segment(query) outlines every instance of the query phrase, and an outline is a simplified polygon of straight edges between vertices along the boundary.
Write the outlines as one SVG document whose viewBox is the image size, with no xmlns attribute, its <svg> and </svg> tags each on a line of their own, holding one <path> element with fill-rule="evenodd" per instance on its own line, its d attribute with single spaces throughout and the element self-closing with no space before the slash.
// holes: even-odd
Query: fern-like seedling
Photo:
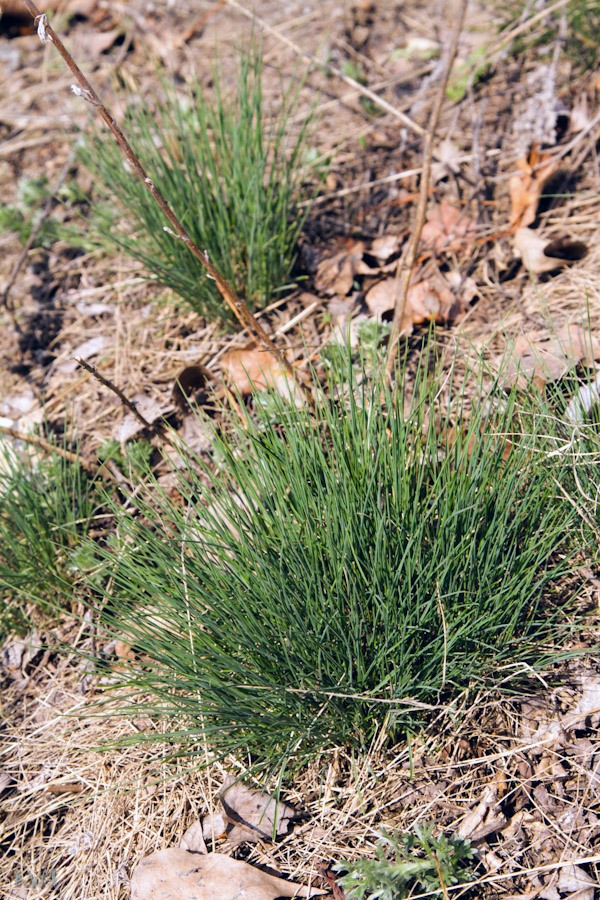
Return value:
<svg viewBox="0 0 600 900">
<path fill-rule="evenodd" d="M 404 833 L 382 831 L 374 859 L 361 859 L 336 865 L 334 870 L 345 873 L 337 881 L 346 893 L 347 900 L 401 900 L 410 896 L 416 890 L 431 893 L 433 897 L 443 894 L 443 888 L 469 880 L 472 875 L 473 851 L 468 842 L 457 836 L 433 835 L 434 825 L 416 826 L 414 832 Z"/>
</svg>

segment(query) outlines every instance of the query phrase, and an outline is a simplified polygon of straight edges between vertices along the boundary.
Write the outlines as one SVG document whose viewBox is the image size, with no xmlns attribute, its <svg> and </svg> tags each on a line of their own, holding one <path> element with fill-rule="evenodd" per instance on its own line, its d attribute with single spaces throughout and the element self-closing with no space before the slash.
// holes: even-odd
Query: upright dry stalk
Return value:
<svg viewBox="0 0 600 900">
<path fill-rule="evenodd" d="M 134 175 L 141 180 L 156 202 L 173 228 L 174 238 L 182 240 L 190 251 L 206 270 L 207 276 L 213 279 L 224 300 L 243 327 L 253 334 L 264 349 L 275 355 L 287 373 L 299 387 L 311 403 L 312 396 L 283 353 L 276 345 L 250 311 L 245 301 L 240 298 L 203 251 L 194 243 L 163 195 L 143 167 L 113 115 L 100 98 L 56 33 L 49 24 L 46 15 L 41 13 L 32 0 L 22 0 L 25 6 L 32 16 L 37 26 L 38 35 L 43 43 L 52 43 L 78 82 L 78 86 L 72 86 L 72 90 L 96 108 L 99 114 L 114 136 L 121 150 L 133 169 Z"/>
<path fill-rule="evenodd" d="M 386 364 L 386 378 L 391 378 L 396 358 L 399 338 L 405 311 L 409 286 L 426 215 L 434 141 L 450 73 L 454 62 L 463 25 L 468 0 L 461 0 L 454 32 L 443 73 L 438 88 L 431 113 L 428 127 L 425 137 L 423 151 L 423 161 L 418 204 L 410 237 L 406 249 L 399 264 L 399 273 L 400 283 L 396 298 Z"/>
</svg>

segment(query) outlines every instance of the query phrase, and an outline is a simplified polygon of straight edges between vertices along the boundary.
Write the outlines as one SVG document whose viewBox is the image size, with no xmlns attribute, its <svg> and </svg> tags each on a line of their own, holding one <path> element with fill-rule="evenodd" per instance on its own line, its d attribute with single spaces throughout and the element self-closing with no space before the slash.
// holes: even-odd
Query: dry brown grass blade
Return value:
<svg viewBox="0 0 600 900">
<path fill-rule="evenodd" d="M 277 356 L 290 379 L 299 386 L 310 404 L 312 404 L 312 396 L 309 390 L 299 377 L 285 355 L 272 340 L 250 311 L 244 300 L 240 298 L 203 251 L 194 243 L 163 195 L 145 170 L 111 112 L 105 105 L 56 33 L 49 24 L 46 15 L 41 12 L 31 0 L 22 0 L 25 6 L 34 19 L 40 39 L 43 43 L 52 43 L 78 82 L 78 86 L 74 86 L 74 92 L 81 96 L 95 108 L 113 135 L 125 157 L 132 167 L 134 173 L 144 184 L 174 229 L 174 237 L 183 241 L 193 255 L 201 264 L 210 278 L 214 280 L 225 302 L 243 327 L 256 337 L 261 345 Z"/>
<path fill-rule="evenodd" d="M 416 259 L 421 234 L 426 218 L 434 140 L 449 78 L 456 55 L 464 21 L 468 0 L 461 0 L 456 23 L 445 67 L 438 88 L 425 137 L 423 152 L 423 165 L 421 177 L 419 199 L 412 232 L 405 253 L 399 263 L 397 275 L 400 279 L 400 285 L 396 300 L 386 363 L 386 378 L 390 378 L 394 367 L 400 334 L 412 272 Z"/>
</svg>

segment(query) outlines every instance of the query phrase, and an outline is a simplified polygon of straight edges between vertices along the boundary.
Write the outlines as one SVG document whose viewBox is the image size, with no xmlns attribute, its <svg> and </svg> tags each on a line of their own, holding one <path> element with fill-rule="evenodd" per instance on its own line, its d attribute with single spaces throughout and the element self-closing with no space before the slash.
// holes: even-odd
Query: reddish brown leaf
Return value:
<svg viewBox="0 0 600 900">
<path fill-rule="evenodd" d="M 436 253 L 445 252 L 454 252 L 468 249 L 476 235 L 477 225 L 462 211 L 444 200 L 441 204 L 432 206 L 429 211 L 421 236 L 423 243 Z"/>
<path fill-rule="evenodd" d="M 557 171 L 559 166 L 558 159 L 548 154 L 542 154 L 535 144 L 526 159 L 522 159 L 517 162 L 519 173 L 511 177 L 509 184 L 511 207 L 510 228 L 514 229 L 530 225 L 536 218 L 538 205 L 545 185 Z"/>
</svg>

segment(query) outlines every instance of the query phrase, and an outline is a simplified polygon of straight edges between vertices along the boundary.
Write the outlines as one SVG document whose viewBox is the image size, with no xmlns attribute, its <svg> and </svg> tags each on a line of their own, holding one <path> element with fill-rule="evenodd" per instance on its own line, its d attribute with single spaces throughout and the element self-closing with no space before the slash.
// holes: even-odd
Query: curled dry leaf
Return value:
<svg viewBox="0 0 600 900">
<path fill-rule="evenodd" d="M 477 841 L 496 833 L 506 826 L 508 821 L 500 808 L 501 800 L 498 795 L 498 784 L 493 782 L 485 787 L 480 802 L 470 811 L 464 817 L 457 830 L 458 836 L 473 841 Z"/>
<path fill-rule="evenodd" d="M 597 881 L 591 876 L 580 866 L 572 865 L 561 867 L 557 887 L 561 894 L 576 900 L 594 900 L 595 894 L 595 889 L 598 885 Z"/>
<path fill-rule="evenodd" d="M 559 170 L 559 160 L 548 154 L 541 153 L 535 144 L 527 157 L 516 162 L 519 173 L 511 177 L 509 184 L 511 207 L 510 228 L 514 229 L 527 226 L 533 223 L 536 217 L 538 205 L 544 188 L 552 176 Z"/>
<path fill-rule="evenodd" d="M 364 262 L 363 257 L 365 250 L 365 244 L 361 241 L 351 241 L 346 248 L 332 257 L 322 260 L 317 269 L 315 277 L 315 287 L 318 292 L 330 295 L 336 294 L 343 296 L 347 294 L 352 290 L 356 275 L 365 274 L 373 274 L 373 269 Z"/>
<path fill-rule="evenodd" d="M 0 657 L 0 661 L 7 674 L 12 678 L 19 680 L 24 676 L 27 667 L 31 661 L 43 647 L 39 633 L 36 631 L 32 631 L 25 636 L 11 641 L 4 646 Z"/>
<path fill-rule="evenodd" d="M 411 284 L 408 291 L 400 333 L 404 335 L 412 333 L 414 326 L 428 322 L 441 322 L 455 319 L 463 308 L 463 304 L 455 295 L 441 275 L 434 275 Z M 397 294 L 400 290 L 400 279 L 393 278 L 377 283 L 367 293 L 365 299 L 366 304 L 372 314 L 379 317 L 393 310 Z"/>
<path fill-rule="evenodd" d="M 237 844 L 246 841 L 268 840 L 285 835 L 290 830 L 295 811 L 293 807 L 262 792 L 250 789 L 228 776 L 220 794 L 220 798 L 228 822 L 233 826 L 228 832 L 228 838 L 232 843 Z"/>
<path fill-rule="evenodd" d="M 421 238 L 423 243 L 436 253 L 443 252 L 453 252 L 461 250 L 467 250 L 471 245 L 477 233 L 477 225 L 464 212 L 444 200 L 441 204 L 432 206 L 428 213 L 426 222 L 422 230 Z"/>
<path fill-rule="evenodd" d="M 221 361 L 222 370 L 229 383 L 243 396 L 269 388 L 277 391 L 286 398 L 292 400 L 298 406 L 303 405 L 303 398 L 297 384 L 292 381 L 280 362 L 274 354 L 258 347 L 255 343 L 251 342 L 246 347 L 233 349 L 224 354 Z"/>
<path fill-rule="evenodd" d="M 452 173 L 457 174 L 460 172 L 461 158 L 461 153 L 458 147 L 449 139 L 445 139 L 434 153 L 435 160 L 432 164 L 431 169 L 432 180 L 436 183 L 447 176 Z"/>
<path fill-rule="evenodd" d="M 176 377 L 172 392 L 172 398 L 175 405 L 182 411 L 189 409 L 189 401 L 193 399 L 195 394 L 203 389 L 211 378 L 211 373 L 205 366 L 199 365 L 190 365 L 181 370 Z"/>
<path fill-rule="evenodd" d="M 398 253 L 404 240 L 398 235 L 390 234 L 379 237 L 373 240 L 369 247 L 369 253 L 378 260 L 385 263 L 394 255 Z"/>
<path fill-rule="evenodd" d="M 504 380 L 507 385 L 517 384 L 524 389 L 530 380 L 538 381 L 540 385 L 558 380 L 581 361 L 591 367 L 595 360 L 600 358 L 600 340 L 576 325 L 567 325 L 554 335 L 543 332 L 528 332 L 517 339 L 508 359 Z"/>
<path fill-rule="evenodd" d="M 280 897 L 307 897 L 325 892 L 295 884 L 262 871 L 242 861 L 217 853 L 203 854 L 190 852 L 183 849 L 168 849 L 155 852 L 143 860 L 133 871 L 131 879 L 131 900 L 185 900 L 190 897 L 196 900 L 239 900 L 244 897 L 253 900 L 273 900 Z"/>
<path fill-rule="evenodd" d="M 548 241 L 526 226 L 516 229 L 514 240 L 514 247 L 517 254 L 522 260 L 525 267 L 534 274 L 540 274 L 561 268 L 570 263 L 581 259 L 587 254 L 588 249 L 585 243 L 564 238 Z"/>
</svg>

